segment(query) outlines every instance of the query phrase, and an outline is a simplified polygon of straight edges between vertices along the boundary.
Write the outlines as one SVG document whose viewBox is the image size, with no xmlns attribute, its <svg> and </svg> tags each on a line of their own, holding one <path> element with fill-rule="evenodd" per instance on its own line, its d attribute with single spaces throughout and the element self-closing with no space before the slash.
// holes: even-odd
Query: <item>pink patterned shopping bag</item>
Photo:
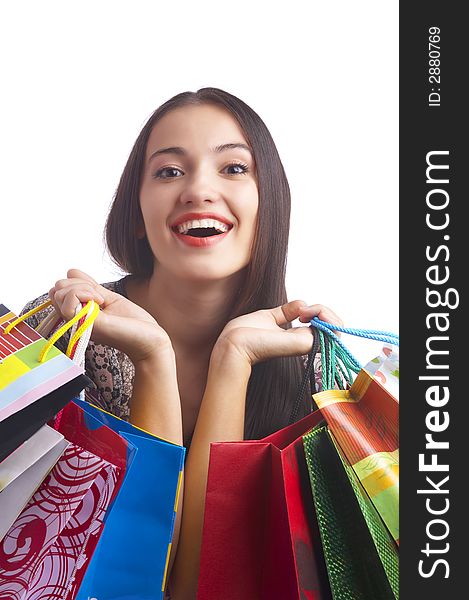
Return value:
<svg viewBox="0 0 469 600">
<path fill-rule="evenodd" d="M 117 466 L 71 443 L 52 471 L 46 478 L 0 544 L 0 600 L 37 600 L 47 598 L 73 598 L 76 575 L 94 549 L 103 527 L 103 519 L 118 482 L 119 470 Z"/>
</svg>

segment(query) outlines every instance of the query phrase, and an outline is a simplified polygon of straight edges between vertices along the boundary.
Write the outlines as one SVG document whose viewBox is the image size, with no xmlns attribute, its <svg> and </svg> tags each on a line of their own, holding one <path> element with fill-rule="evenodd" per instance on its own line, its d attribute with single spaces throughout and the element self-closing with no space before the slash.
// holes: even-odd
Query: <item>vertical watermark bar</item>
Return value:
<svg viewBox="0 0 469 600">
<path fill-rule="evenodd" d="M 465 23 L 459 4 L 430 1 L 423 3 L 400 3 L 400 177 L 401 363 L 400 440 L 401 454 L 400 547 L 401 559 L 401 600 L 420 597 L 430 600 L 465 596 L 466 545 L 468 536 L 466 466 L 469 456 L 468 382 L 469 364 L 466 285 L 469 257 L 466 241 L 469 237 L 465 217 L 468 195 L 464 182 L 469 156 L 467 149 L 468 109 L 463 107 L 467 56 Z"/>
</svg>

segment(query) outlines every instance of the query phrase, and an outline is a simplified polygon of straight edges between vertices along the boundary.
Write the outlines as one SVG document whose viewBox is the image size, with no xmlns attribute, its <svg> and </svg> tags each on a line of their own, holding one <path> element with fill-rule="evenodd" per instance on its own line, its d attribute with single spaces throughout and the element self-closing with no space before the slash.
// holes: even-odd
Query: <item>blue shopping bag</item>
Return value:
<svg viewBox="0 0 469 600">
<path fill-rule="evenodd" d="M 162 599 L 164 590 L 185 454 L 185 448 L 160 439 L 84 401 L 78 399 L 73 401 L 91 418 L 86 423 L 91 427 L 96 426 L 96 421 L 119 433 L 133 449 L 122 485 L 106 517 L 103 531 L 86 571 L 75 600 L 145 600 Z"/>
</svg>

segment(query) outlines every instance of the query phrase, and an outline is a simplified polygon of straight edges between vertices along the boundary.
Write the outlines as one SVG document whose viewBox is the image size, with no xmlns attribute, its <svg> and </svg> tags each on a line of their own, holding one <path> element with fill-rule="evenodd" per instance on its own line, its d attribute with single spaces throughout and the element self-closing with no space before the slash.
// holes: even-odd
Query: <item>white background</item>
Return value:
<svg viewBox="0 0 469 600">
<path fill-rule="evenodd" d="M 289 298 L 327 304 L 351 327 L 398 330 L 398 2 L 355 1 L 253 2 L 185 1 L 90 2 L 28 1 L 2 5 L 1 29 L 0 194 L 2 208 L 0 301 L 16 312 L 29 300 L 45 292 L 72 267 L 80 268 L 102 283 L 121 276 L 103 252 L 102 232 L 108 208 L 129 153 L 139 131 L 154 109 L 174 94 L 207 86 L 219 87 L 243 99 L 263 118 L 275 140 L 292 189 L 292 214 L 287 285 Z M 380 345 L 345 336 L 344 341 L 363 363 L 378 353 Z"/>
</svg>

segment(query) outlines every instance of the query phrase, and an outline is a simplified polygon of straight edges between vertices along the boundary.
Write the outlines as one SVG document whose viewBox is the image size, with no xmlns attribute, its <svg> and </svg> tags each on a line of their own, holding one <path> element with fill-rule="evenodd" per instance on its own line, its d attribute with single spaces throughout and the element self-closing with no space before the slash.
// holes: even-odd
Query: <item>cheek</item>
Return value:
<svg viewBox="0 0 469 600">
<path fill-rule="evenodd" d="M 252 195 L 251 200 L 247 207 L 247 211 L 251 225 L 252 229 L 255 230 L 257 224 L 259 209 L 259 199 L 257 189 L 255 191 Z"/>
<path fill-rule="evenodd" d="M 246 188 L 239 190 L 235 203 L 239 208 L 238 214 L 240 219 L 246 223 L 251 225 L 255 224 L 257 220 L 259 201 L 259 196 L 256 184 L 252 181 Z"/>
<path fill-rule="evenodd" d="M 255 234 L 257 228 L 258 214 L 257 209 L 256 211 L 251 212 L 249 221 L 250 227 L 250 234 L 252 238 Z"/>
<path fill-rule="evenodd" d="M 256 235 L 258 219 L 258 201 L 257 197 L 251 199 L 253 200 L 244 206 L 244 210 L 242 216 L 240 213 L 240 218 L 242 218 L 244 223 L 244 238 L 249 245 L 250 249 L 252 250 Z"/>
<path fill-rule="evenodd" d="M 158 196 L 157 200 L 152 194 L 147 193 L 142 189 L 140 196 L 140 207 L 144 222 L 147 227 L 151 225 L 152 228 L 156 227 L 160 224 L 164 225 L 168 214 L 165 211 L 165 204 L 164 198 Z"/>
</svg>

